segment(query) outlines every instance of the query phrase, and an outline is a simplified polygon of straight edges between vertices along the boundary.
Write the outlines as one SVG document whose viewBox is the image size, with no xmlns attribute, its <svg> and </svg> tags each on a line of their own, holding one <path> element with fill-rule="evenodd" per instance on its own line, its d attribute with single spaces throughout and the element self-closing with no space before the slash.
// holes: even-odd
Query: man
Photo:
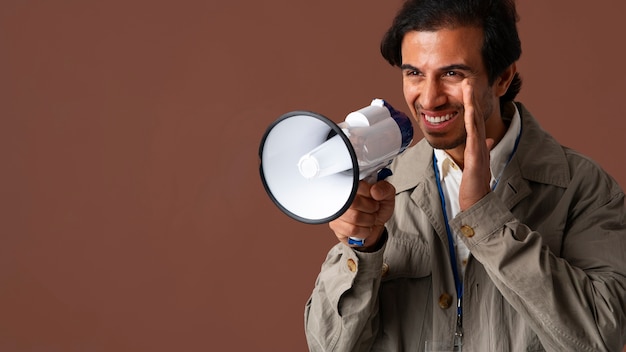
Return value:
<svg viewBox="0 0 626 352">
<path fill-rule="evenodd" d="M 348 211 L 329 225 L 341 243 L 330 250 L 305 311 L 306 336 L 311 351 L 423 351 L 425 341 L 449 341 L 467 351 L 620 351 L 626 340 L 626 230 L 623 193 L 615 181 L 590 160 L 562 146 L 546 133 L 523 105 L 512 101 L 521 87 L 515 64 L 522 51 L 516 28 L 517 15 L 513 0 L 409 0 L 398 14 L 380 46 L 383 56 L 393 65 L 401 67 L 405 100 L 425 138 L 394 161 L 390 179 L 371 185 L 361 181 L 357 196 Z M 366 240 L 361 248 L 347 243 L 349 236 Z"/>
</svg>

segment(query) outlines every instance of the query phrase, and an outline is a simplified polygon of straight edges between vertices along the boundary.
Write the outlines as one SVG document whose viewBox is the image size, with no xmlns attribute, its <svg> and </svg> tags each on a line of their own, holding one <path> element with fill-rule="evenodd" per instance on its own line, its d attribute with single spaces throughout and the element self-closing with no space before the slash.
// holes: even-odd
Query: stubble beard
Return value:
<svg viewBox="0 0 626 352">
<path fill-rule="evenodd" d="M 442 134 L 431 134 L 427 135 L 432 138 L 426 138 L 427 142 L 435 149 L 449 150 L 457 148 L 457 147 L 465 145 L 467 136 L 465 129 L 463 129 L 462 134 L 454 140 L 450 141 L 437 141 L 438 138 L 446 135 Z"/>
</svg>

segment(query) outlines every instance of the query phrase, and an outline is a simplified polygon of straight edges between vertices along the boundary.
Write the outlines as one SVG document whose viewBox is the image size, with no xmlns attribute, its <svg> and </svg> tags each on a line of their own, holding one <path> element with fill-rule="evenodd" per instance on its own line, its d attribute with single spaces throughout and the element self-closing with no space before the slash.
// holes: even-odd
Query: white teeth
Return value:
<svg viewBox="0 0 626 352">
<path fill-rule="evenodd" d="M 424 115 L 426 120 L 430 123 L 436 124 L 450 120 L 454 115 L 455 114 L 446 114 L 448 115 L 440 116 L 432 116 Z"/>
</svg>

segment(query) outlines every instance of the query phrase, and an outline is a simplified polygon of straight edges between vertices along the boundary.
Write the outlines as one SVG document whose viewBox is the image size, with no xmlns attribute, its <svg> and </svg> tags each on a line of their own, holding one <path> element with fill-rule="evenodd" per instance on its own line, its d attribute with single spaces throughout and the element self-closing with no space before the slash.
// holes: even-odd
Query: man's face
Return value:
<svg viewBox="0 0 626 352">
<path fill-rule="evenodd" d="M 483 115 L 489 131 L 489 120 L 500 119 L 498 108 L 494 108 L 498 102 L 499 97 L 495 95 L 489 83 L 481 53 L 483 41 L 483 31 L 478 27 L 458 27 L 454 29 L 442 29 L 435 31 L 413 31 L 406 33 L 401 44 L 403 85 L 405 99 L 418 125 L 427 141 L 435 148 L 446 149 L 464 148 L 466 136 L 464 121 L 464 108 L 461 84 L 464 79 L 468 79 L 473 87 L 474 93 L 474 102 L 476 113 Z"/>
</svg>

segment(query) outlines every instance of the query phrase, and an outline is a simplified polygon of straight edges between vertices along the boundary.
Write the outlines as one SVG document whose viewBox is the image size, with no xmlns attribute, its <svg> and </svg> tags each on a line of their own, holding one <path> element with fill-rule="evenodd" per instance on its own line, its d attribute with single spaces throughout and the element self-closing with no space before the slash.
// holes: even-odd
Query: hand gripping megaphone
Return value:
<svg viewBox="0 0 626 352">
<path fill-rule="evenodd" d="M 386 166 L 409 146 L 413 137 L 413 129 L 410 119 L 403 113 L 396 110 L 383 100 L 375 98 L 370 105 L 347 115 L 344 122 L 337 124 L 317 113 L 306 111 L 295 111 L 284 114 L 268 127 L 262 139 L 259 150 L 261 179 L 267 193 L 280 210 L 292 218 L 305 223 L 314 224 L 326 223 L 339 217 L 348 209 L 355 197 L 360 179 L 372 183 L 385 177 Z"/>
</svg>

